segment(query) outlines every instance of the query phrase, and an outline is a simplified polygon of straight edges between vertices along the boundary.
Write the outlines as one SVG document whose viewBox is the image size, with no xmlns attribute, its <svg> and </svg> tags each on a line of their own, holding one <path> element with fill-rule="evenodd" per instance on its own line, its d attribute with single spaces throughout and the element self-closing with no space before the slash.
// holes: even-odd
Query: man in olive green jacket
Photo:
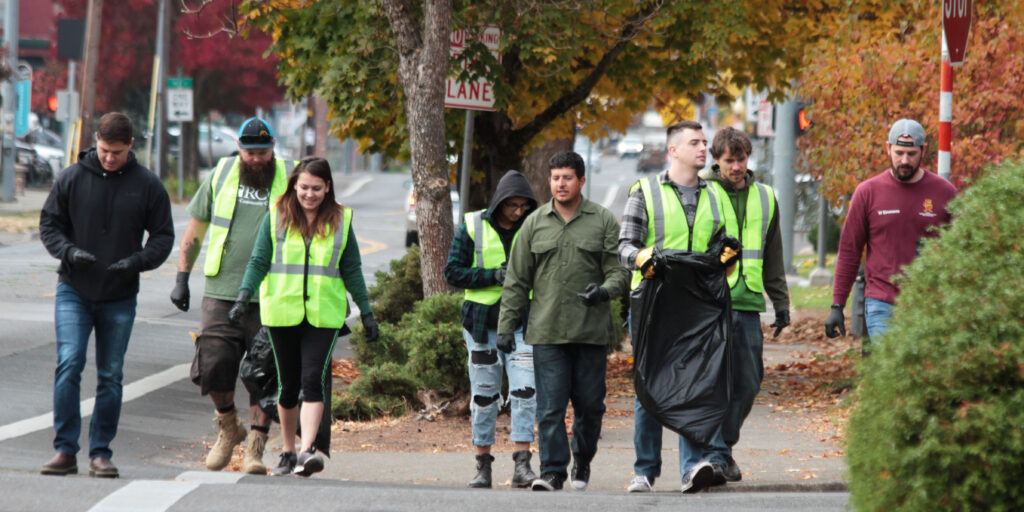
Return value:
<svg viewBox="0 0 1024 512">
<path fill-rule="evenodd" d="M 533 345 L 541 476 L 530 485 L 534 491 L 560 490 L 566 478 L 570 452 L 573 459 L 572 486 L 584 490 L 589 480 L 590 463 L 596 452 L 604 410 L 606 356 L 615 331 L 608 301 L 623 294 L 627 289 L 629 274 L 617 259 L 619 225 L 613 214 L 601 206 L 583 198 L 581 192 L 585 180 L 583 159 L 576 153 L 567 151 L 554 155 L 549 162 L 549 184 L 553 198 L 526 220 L 512 249 L 502 295 L 497 348 L 510 353 L 515 347 L 514 331 L 520 326 L 523 313 L 529 305 L 529 321 L 525 335 L 526 343 Z M 564 418 L 570 398 L 574 409 L 573 437 L 571 451 L 565 429 Z"/>
</svg>

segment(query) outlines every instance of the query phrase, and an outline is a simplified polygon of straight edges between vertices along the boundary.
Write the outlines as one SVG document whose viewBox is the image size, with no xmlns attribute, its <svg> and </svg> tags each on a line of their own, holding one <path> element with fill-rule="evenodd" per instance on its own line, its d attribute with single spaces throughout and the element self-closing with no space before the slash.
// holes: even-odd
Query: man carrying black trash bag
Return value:
<svg viewBox="0 0 1024 512">
<path fill-rule="evenodd" d="M 730 315 L 731 302 L 721 263 L 711 265 L 726 245 L 724 236 L 726 199 L 697 176 L 706 163 L 707 142 L 699 122 L 683 121 L 667 128 L 669 168 L 660 174 L 639 180 L 632 188 L 623 217 L 619 241 L 619 260 L 626 268 L 634 270 L 632 285 L 635 304 L 637 294 L 647 295 L 647 303 L 674 308 L 674 315 L 655 315 L 631 303 L 631 327 L 636 361 L 645 361 L 643 334 L 664 343 L 701 342 L 710 350 L 700 368 L 711 369 L 696 375 L 685 370 L 674 387 L 685 377 L 691 390 L 681 390 L 687 403 L 696 395 L 707 401 L 711 411 L 702 421 L 707 424 L 696 433 L 677 425 L 671 429 L 689 434 L 679 436 L 681 490 L 690 494 L 715 483 L 718 474 L 713 465 L 723 467 L 725 461 L 717 458 L 710 444 L 711 436 L 715 435 L 730 397 L 727 375 L 728 362 L 721 359 L 726 356 L 731 333 Z M 662 423 L 668 423 L 662 413 L 681 399 L 671 394 L 649 400 L 651 386 L 638 376 L 638 397 L 634 411 L 634 446 L 636 453 L 633 479 L 628 486 L 628 492 L 650 492 L 661 469 Z M 703 279 L 718 279 L 726 297 L 724 307 L 719 296 L 696 295 L 708 292 L 700 287 Z M 707 319 L 681 314 L 685 310 L 697 311 L 705 305 L 714 309 Z M 660 361 L 686 361 L 686 354 L 670 351 L 659 356 Z M 648 284 L 645 280 L 664 279 L 671 269 L 670 286 Z M 710 386 L 711 395 L 693 394 L 694 388 Z M 716 252 L 702 256 L 716 240 Z M 704 332 L 689 332 L 705 321 Z M 738 242 L 732 239 L 732 250 L 738 250 Z M 697 273 L 685 278 L 683 271 Z M 651 368 L 671 370 L 674 366 Z M 659 290 L 664 290 L 665 300 L 661 299 Z M 643 370 L 644 366 L 638 363 L 636 369 Z M 682 294 L 671 299 L 669 294 Z"/>
</svg>

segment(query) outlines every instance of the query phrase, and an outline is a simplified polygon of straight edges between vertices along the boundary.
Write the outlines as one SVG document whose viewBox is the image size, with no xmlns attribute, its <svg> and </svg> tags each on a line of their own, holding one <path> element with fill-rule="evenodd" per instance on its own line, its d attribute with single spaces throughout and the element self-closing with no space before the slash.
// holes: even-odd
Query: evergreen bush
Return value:
<svg viewBox="0 0 1024 512">
<path fill-rule="evenodd" d="M 424 298 L 422 280 L 420 269 L 420 253 L 418 245 L 412 245 L 403 257 L 389 262 L 390 272 L 386 273 L 382 271 L 375 272 L 376 284 L 368 288 L 368 293 L 370 300 L 374 305 L 374 311 L 375 319 L 379 322 L 397 324 L 404 314 L 412 310 L 414 304 Z"/>
<path fill-rule="evenodd" d="M 851 503 L 857 510 L 882 511 L 984 510 L 989 511 L 1024 510 L 1024 269 L 1024 162 L 1013 162 L 996 167 L 948 206 L 955 219 L 939 238 L 924 240 L 919 258 L 907 268 L 900 297 L 887 333 L 874 343 L 872 355 L 860 364 L 863 377 L 849 424 L 846 458 L 850 468 Z"/>
</svg>

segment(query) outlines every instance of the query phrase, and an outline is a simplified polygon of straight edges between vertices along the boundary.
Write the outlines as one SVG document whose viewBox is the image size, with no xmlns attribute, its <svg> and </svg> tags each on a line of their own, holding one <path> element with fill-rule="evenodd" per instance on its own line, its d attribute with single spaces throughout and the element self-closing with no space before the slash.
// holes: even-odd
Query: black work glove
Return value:
<svg viewBox="0 0 1024 512">
<path fill-rule="evenodd" d="M 170 298 L 171 302 L 179 309 L 186 312 L 189 310 L 190 304 L 190 293 L 188 281 L 189 280 L 190 272 L 183 272 L 179 271 L 176 276 L 176 283 L 171 293 Z"/>
<path fill-rule="evenodd" d="M 578 296 L 585 306 L 590 307 L 609 300 L 609 295 L 606 289 L 595 283 L 589 283 L 583 292 L 577 294 Z"/>
<path fill-rule="evenodd" d="M 508 333 L 504 334 L 499 334 L 496 344 L 497 348 L 504 353 L 509 354 L 516 350 L 516 346 L 515 337 L 513 333 Z"/>
<path fill-rule="evenodd" d="M 139 258 L 134 255 L 121 259 L 111 264 L 107 267 L 107 271 L 116 273 L 127 274 L 138 273 L 140 270 Z"/>
<path fill-rule="evenodd" d="M 769 325 L 771 327 L 775 327 L 776 329 L 773 334 L 773 338 L 776 338 L 786 326 L 790 325 L 790 317 L 789 310 L 788 309 L 784 310 L 775 310 L 775 322 Z"/>
<path fill-rule="evenodd" d="M 825 324 L 825 332 L 828 338 L 834 338 L 840 335 L 846 336 L 845 324 L 845 320 L 843 312 L 843 306 L 838 304 L 833 304 Z"/>
<path fill-rule="evenodd" d="M 233 324 L 238 324 L 243 318 L 246 312 L 251 296 L 251 292 L 242 290 L 244 291 L 240 291 L 235 303 L 229 311 L 228 316 L 229 321 Z"/>
<path fill-rule="evenodd" d="M 635 260 L 636 265 L 645 279 L 652 279 L 663 273 L 667 267 L 667 261 L 661 251 L 652 245 L 639 251 Z"/>
<path fill-rule="evenodd" d="M 377 341 L 379 334 L 379 328 L 372 313 L 361 314 L 361 319 L 364 329 L 365 341 L 369 343 Z"/>
<path fill-rule="evenodd" d="M 67 257 L 69 263 L 74 266 L 78 266 L 86 269 L 96 262 L 96 257 L 89 252 L 73 246 L 68 252 Z"/>
<path fill-rule="evenodd" d="M 499 284 L 503 284 L 507 273 L 507 262 L 502 264 L 500 268 L 495 269 L 494 273 L 494 277 L 498 285 Z"/>
</svg>

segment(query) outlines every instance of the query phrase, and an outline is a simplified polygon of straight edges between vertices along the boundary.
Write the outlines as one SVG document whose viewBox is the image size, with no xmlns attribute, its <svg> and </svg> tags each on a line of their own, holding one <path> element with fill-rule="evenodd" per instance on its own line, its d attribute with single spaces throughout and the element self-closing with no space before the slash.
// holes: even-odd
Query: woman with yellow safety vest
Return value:
<svg viewBox="0 0 1024 512">
<path fill-rule="evenodd" d="M 241 318 L 255 288 L 259 286 L 261 320 L 268 329 L 278 369 L 279 388 L 278 409 L 283 435 L 283 450 L 280 461 L 270 474 L 308 476 L 324 469 L 326 457 L 313 446 L 324 408 L 326 381 L 330 376 L 331 353 L 348 313 L 347 293 L 351 293 L 360 310 L 367 341 L 375 341 L 378 335 L 377 325 L 373 317 L 362 272 L 358 247 L 352 227 L 352 210 L 336 202 L 329 164 L 323 158 L 309 157 L 302 160 L 291 174 L 285 191 L 264 218 L 235 305 L 229 313 L 229 319 Z M 295 436 L 301 419 L 301 450 L 296 453 Z M 302 394 L 302 408 L 298 408 L 300 389 Z"/>
</svg>

